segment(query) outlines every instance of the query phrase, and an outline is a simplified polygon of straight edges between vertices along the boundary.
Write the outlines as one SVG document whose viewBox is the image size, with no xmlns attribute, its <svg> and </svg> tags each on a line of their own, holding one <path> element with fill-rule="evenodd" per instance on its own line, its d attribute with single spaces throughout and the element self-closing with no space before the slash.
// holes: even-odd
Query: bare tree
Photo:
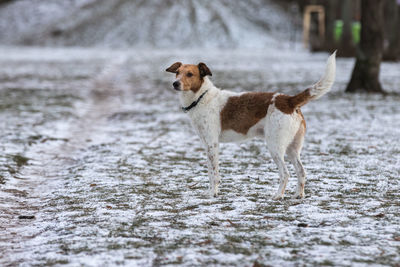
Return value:
<svg viewBox="0 0 400 267">
<path fill-rule="evenodd" d="M 14 0 L 0 0 L 0 5 L 6 3 L 13 1 Z"/>
<path fill-rule="evenodd" d="M 388 41 L 387 47 L 385 47 L 383 56 L 384 60 L 396 60 L 400 59 L 400 6 L 397 2 L 397 0 L 385 0 L 385 34 Z"/>
<path fill-rule="evenodd" d="M 384 23 L 383 14 L 383 8 L 384 0 L 362 0 L 361 5 L 361 38 L 359 47 L 357 50 L 356 62 L 351 79 L 346 89 L 346 92 L 371 92 L 384 93 L 381 85 L 379 81 L 380 65 L 382 60 L 383 48 L 383 27 Z"/>
<path fill-rule="evenodd" d="M 343 0 L 342 5 L 341 12 L 343 24 L 342 33 L 341 39 L 339 47 L 339 55 L 344 56 L 350 57 L 354 56 L 354 54 L 355 46 L 353 42 L 352 27 L 353 16 L 354 8 L 353 9 L 354 1 L 352 0 Z"/>
<path fill-rule="evenodd" d="M 326 7 L 326 28 L 324 44 L 324 48 L 329 51 L 333 51 L 336 47 L 336 43 L 334 37 L 334 33 L 336 14 L 337 0 L 330 0 L 325 3 Z"/>
</svg>

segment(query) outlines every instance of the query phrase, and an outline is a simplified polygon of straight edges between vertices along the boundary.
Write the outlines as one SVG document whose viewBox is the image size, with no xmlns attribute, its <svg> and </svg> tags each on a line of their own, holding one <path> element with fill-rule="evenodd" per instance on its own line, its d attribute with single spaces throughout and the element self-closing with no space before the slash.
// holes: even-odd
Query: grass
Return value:
<svg viewBox="0 0 400 267">
<path fill-rule="evenodd" d="M 0 116 L 7 125 L 1 135 L 4 154 L 0 156 L 1 210 L 30 210 L 29 195 L 37 196 L 35 219 L 29 226 L 29 233 L 38 238 L 24 238 L 22 225 L 5 228 L 13 217 L 0 217 L 0 225 L 5 233 L 0 245 L 14 259 L 0 260 L 3 265 L 16 265 L 18 259 L 25 258 L 40 265 L 86 265 L 92 260 L 105 265 L 228 265 L 247 266 L 257 262 L 262 265 L 332 265 L 373 264 L 392 265 L 400 260 L 400 242 L 394 240 L 400 223 L 398 193 L 400 189 L 397 140 L 400 113 L 397 96 L 377 97 L 345 94 L 338 91 L 345 86 L 345 69 L 351 65 L 351 61 L 339 61 L 338 82 L 333 93 L 302 108 L 308 127 L 302 157 L 307 172 L 306 199 L 299 201 L 290 199 L 296 186 L 293 168 L 289 166 L 292 176 L 289 181 L 286 198 L 281 201 L 270 200 L 278 185 L 278 172 L 269 155 L 263 140 L 254 140 L 241 144 L 222 144 L 220 151 L 221 192 L 218 198 L 209 198 L 206 159 L 202 145 L 192 129 L 186 115 L 179 112 L 179 103 L 174 92 L 167 90 L 170 81 L 161 74 L 142 76 L 137 66 L 121 70 L 133 82 L 121 85 L 120 92 L 99 103 L 93 102 L 85 75 L 78 75 L 70 82 L 81 86 L 67 92 L 60 88 L 59 80 L 43 78 L 52 89 L 16 90 L 6 89 L 0 102 Z M 225 74 L 221 68 L 214 73 L 219 86 L 255 90 L 282 88 L 285 93 L 293 93 L 299 85 L 291 75 L 279 79 L 282 68 L 261 54 L 253 64 L 260 64 L 260 71 L 247 76 L 239 71 Z M 297 74 L 305 77 L 314 76 L 315 58 L 307 57 L 297 62 L 308 61 L 311 65 L 298 63 Z M 89 63 L 86 70 L 95 75 L 103 62 Z M 25 190 L 33 176 L 41 182 L 33 190 Z M 92 127 L 89 133 L 84 132 L 84 127 L 76 127 L 82 118 Z M 18 184 L 21 195 L 10 187 L 21 176 L 26 183 Z M 65 71 L 71 65 L 54 64 L 53 68 Z M 263 75 L 264 71 L 276 79 L 268 82 Z M 94 109 L 105 113 L 99 118 L 92 114 Z M 218 59 L 209 56 L 210 66 Z M 15 234 L 14 239 L 6 238 L 11 231 Z M 16 243 L 20 250 L 10 250 Z M 391 72 L 385 72 L 383 78 L 387 79 Z M 82 134 L 82 143 L 76 142 Z M 76 135 L 69 133 L 74 128 Z M 7 200 L 12 195 L 13 203 Z M 385 248 L 383 255 L 379 248 Z"/>
</svg>

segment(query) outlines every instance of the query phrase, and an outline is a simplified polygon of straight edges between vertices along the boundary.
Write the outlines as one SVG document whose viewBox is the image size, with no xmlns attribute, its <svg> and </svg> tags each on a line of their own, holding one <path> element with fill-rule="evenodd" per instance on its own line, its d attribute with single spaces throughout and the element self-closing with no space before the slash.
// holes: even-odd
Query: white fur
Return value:
<svg viewBox="0 0 400 267">
<path fill-rule="evenodd" d="M 280 179 L 280 185 L 278 190 L 273 199 L 278 199 L 283 198 L 284 193 L 289 177 L 289 173 L 284 162 L 284 156 L 289 146 L 293 141 L 296 134 L 299 130 L 302 119 L 300 115 L 295 112 L 289 115 L 278 110 L 274 105 L 270 105 L 266 118 L 265 131 L 265 137 L 268 148 L 274 161 L 278 167 Z M 304 197 L 304 185 L 301 192 L 301 187 L 298 187 L 296 196 Z M 301 168 L 303 168 L 302 164 L 300 162 Z"/>
<path fill-rule="evenodd" d="M 313 99 L 317 99 L 327 93 L 331 88 L 333 84 L 335 79 L 336 65 L 336 59 L 335 61 L 336 54 L 336 50 L 328 59 L 324 76 L 322 77 L 320 81 L 319 81 L 311 87 L 310 93 L 313 98 Z"/>
<path fill-rule="evenodd" d="M 219 141 L 223 143 L 230 142 L 238 142 L 247 140 L 256 137 L 264 137 L 265 119 L 262 119 L 254 125 L 249 129 L 246 135 L 242 134 L 243 133 L 238 133 L 232 130 L 226 130 L 221 132 Z"/>
<path fill-rule="evenodd" d="M 286 185 L 289 177 L 289 173 L 284 162 L 284 155 L 287 154 L 289 159 L 295 167 L 298 178 L 298 184 L 296 197 L 304 198 L 305 171 L 300 160 L 300 152 L 302 147 L 304 134 L 305 129 L 301 128 L 302 117 L 299 113 L 287 114 L 280 111 L 274 104 L 275 99 L 279 94 L 273 96 L 272 103 L 268 108 L 267 116 L 251 127 L 248 131 L 246 135 L 231 130 L 221 131 L 220 113 L 227 102 L 229 97 L 241 94 L 219 89 L 212 84 L 208 77 L 205 77 L 201 87 L 195 94 L 191 91 L 181 91 L 180 95 L 180 99 L 182 106 L 188 106 L 193 102 L 198 99 L 201 94 L 208 90 L 197 106 L 190 110 L 188 113 L 192 123 L 204 145 L 206 150 L 208 162 L 208 173 L 210 181 L 210 194 L 216 196 L 218 193 L 218 187 L 221 179 L 219 173 L 219 143 L 241 141 L 258 136 L 264 137 L 271 155 L 279 170 L 280 182 L 280 186 L 273 199 L 278 199 L 283 198 Z M 328 91 L 333 84 L 335 68 L 334 53 L 328 60 L 328 65 L 324 77 L 311 89 L 311 95 L 317 98 Z"/>
<path fill-rule="evenodd" d="M 273 105 L 270 106 L 266 117 L 251 127 L 248 131 L 246 135 L 231 130 L 221 131 L 220 112 L 227 102 L 229 97 L 241 94 L 228 91 L 223 91 L 215 87 L 207 77 L 202 86 L 196 94 L 192 92 L 182 91 L 180 96 L 182 105 L 187 106 L 198 98 L 204 91 L 209 90 L 194 109 L 190 110 L 188 114 L 197 133 L 205 146 L 207 154 L 211 194 L 215 196 L 218 194 L 218 187 L 221 179 L 219 173 L 218 158 L 220 142 L 232 142 L 243 141 L 250 138 L 257 137 L 265 137 L 269 149 L 273 158 L 279 169 L 280 177 L 280 186 L 275 198 L 282 198 L 283 194 L 289 175 L 287 170 L 283 162 L 283 156 L 298 130 L 301 122 L 301 117 L 296 113 L 293 115 L 288 115 L 280 111 Z M 297 196 L 303 196 L 305 192 L 298 192 Z"/>
</svg>

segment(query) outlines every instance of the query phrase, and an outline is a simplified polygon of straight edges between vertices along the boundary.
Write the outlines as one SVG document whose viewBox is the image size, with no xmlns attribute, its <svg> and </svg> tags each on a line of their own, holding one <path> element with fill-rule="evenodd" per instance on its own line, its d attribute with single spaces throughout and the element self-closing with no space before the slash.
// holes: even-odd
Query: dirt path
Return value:
<svg viewBox="0 0 400 267">
<path fill-rule="evenodd" d="M 101 134 L 101 126 L 107 123 L 107 117 L 116 112 L 121 103 L 121 95 L 124 88 L 122 71 L 127 60 L 122 57 L 117 58 L 105 63 L 103 70 L 90 80 L 90 90 L 84 93 L 86 97 L 82 103 L 73 103 L 76 117 L 66 123 L 56 122 L 52 133 L 58 137 L 58 144 L 41 137 L 40 142 L 30 145 L 28 150 L 24 150 L 24 156 L 16 157 L 16 162 L 18 174 L 14 179 L 8 180 L 0 196 L 0 229 L 2 233 L 0 239 L 1 262 L 6 263 L 13 262 L 12 254 L 16 252 L 23 252 L 26 242 L 42 234 L 44 230 L 41 226 L 47 218 L 42 213 L 52 196 L 51 192 L 60 186 L 60 179 L 68 173 L 69 168 L 75 166 L 79 160 L 79 152 L 96 142 L 96 137 Z"/>
</svg>

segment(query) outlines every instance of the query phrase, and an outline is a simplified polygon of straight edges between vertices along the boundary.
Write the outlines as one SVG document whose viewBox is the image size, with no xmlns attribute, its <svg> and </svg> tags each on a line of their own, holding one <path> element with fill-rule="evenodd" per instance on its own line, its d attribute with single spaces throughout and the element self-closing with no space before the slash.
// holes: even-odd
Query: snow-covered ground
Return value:
<svg viewBox="0 0 400 267">
<path fill-rule="evenodd" d="M 302 157 L 308 175 L 305 200 L 290 200 L 295 188 L 296 178 L 290 178 L 286 199 L 279 201 L 270 200 L 278 185 L 278 174 L 262 139 L 239 144 L 223 144 L 221 151 L 221 195 L 217 198 L 209 198 L 207 194 L 208 181 L 204 151 L 185 114 L 180 111 L 176 92 L 172 90 L 173 75 L 163 71 L 173 62 L 206 62 L 213 72 L 212 80 L 219 87 L 236 91 L 278 91 L 294 94 L 318 80 L 324 70 L 327 54 L 313 54 L 283 50 L 221 50 L 209 49 L 204 51 L 64 49 L 16 48 L 0 47 L 0 265 L 61 265 L 84 266 L 135 265 L 226 265 L 251 266 L 255 263 L 277 266 L 319 265 L 362 266 L 372 264 L 376 266 L 395 265 L 400 261 L 400 96 L 395 94 L 383 96 L 342 93 L 353 67 L 353 59 L 337 59 L 337 80 L 330 94 L 303 107 L 308 129 Z M 400 93 L 400 64 L 383 63 L 381 79 L 384 87 L 389 92 Z M 21 215 L 35 217 L 31 219 L 20 219 Z"/>
</svg>

